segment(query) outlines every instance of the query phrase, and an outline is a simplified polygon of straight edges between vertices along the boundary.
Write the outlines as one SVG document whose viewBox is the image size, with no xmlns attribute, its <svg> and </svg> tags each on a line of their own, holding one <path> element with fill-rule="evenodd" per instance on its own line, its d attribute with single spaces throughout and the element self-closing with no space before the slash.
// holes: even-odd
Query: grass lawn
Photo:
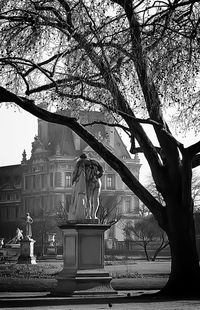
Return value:
<svg viewBox="0 0 200 310">
<path fill-rule="evenodd" d="M 0 264 L 0 278 L 21 278 L 27 279 L 31 278 L 40 279 L 52 279 L 62 270 L 63 266 L 63 261 L 48 262 L 44 261 L 39 261 L 36 265 L 24 264 L 20 264 L 12 263 Z M 133 269 L 130 264 L 120 262 L 116 262 L 116 264 L 108 266 L 105 266 L 105 268 L 110 274 L 114 278 L 156 278 L 164 278 L 168 277 L 168 274 L 159 269 L 158 265 L 156 262 L 152 264 L 156 267 L 156 272 L 147 268 L 145 269 L 141 267 L 147 263 L 145 261 L 141 266 L 141 263 L 134 265 L 137 266 Z"/>
<path fill-rule="evenodd" d="M 62 262 L 50 262 L 52 263 L 44 262 L 40 262 L 35 265 L 25 264 L 0 264 L 0 291 L 50 291 L 56 284 L 56 275 L 62 270 L 63 264 Z M 153 273 L 155 274 L 146 274 L 138 273 L 138 271 L 132 272 L 126 270 L 115 273 L 111 282 L 112 287 L 117 290 L 140 290 L 159 289 L 164 286 L 168 278 L 168 274 Z"/>
<path fill-rule="evenodd" d="M 34 265 L 26 264 L 1 264 L 0 267 L 0 278 L 21 278 L 27 279 L 31 278 L 40 279 L 49 279 L 54 278 L 59 271 L 62 270 L 62 264 L 50 264 L 46 263 L 44 264 L 38 264 Z"/>
</svg>

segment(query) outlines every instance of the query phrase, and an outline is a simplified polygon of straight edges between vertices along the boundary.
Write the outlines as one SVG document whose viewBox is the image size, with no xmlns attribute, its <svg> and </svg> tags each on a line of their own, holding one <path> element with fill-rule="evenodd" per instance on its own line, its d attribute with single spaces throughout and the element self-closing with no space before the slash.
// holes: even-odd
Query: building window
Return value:
<svg viewBox="0 0 200 310">
<path fill-rule="evenodd" d="M 57 187 L 62 187 L 63 186 L 62 181 L 62 173 L 60 172 L 55 172 L 55 184 L 54 182 L 56 188 Z"/>
<path fill-rule="evenodd" d="M 33 189 L 37 188 L 36 187 L 36 177 L 37 176 L 33 175 Z"/>
<path fill-rule="evenodd" d="M 18 199 L 18 196 L 16 192 L 12 193 L 9 193 L 8 195 L 8 199 L 6 200 L 14 201 Z"/>
<path fill-rule="evenodd" d="M 15 186 L 19 187 L 21 184 L 21 179 L 20 175 L 17 175 L 15 178 Z"/>
<path fill-rule="evenodd" d="M 41 176 L 41 188 L 44 188 L 45 186 L 45 175 L 43 173 Z"/>
<path fill-rule="evenodd" d="M 6 217 L 8 221 L 9 219 L 10 211 L 9 213 L 10 209 L 8 207 L 6 210 Z"/>
<path fill-rule="evenodd" d="M 47 175 L 45 174 L 41 174 L 41 188 L 43 188 L 47 187 Z"/>
<path fill-rule="evenodd" d="M 0 195 L 0 201 L 6 201 L 7 197 L 6 199 L 6 192 L 2 192 Z"/>
<path fill-rule="evenodd" d="M 31 178 L 33 177 L 29 176 L 25 176 L 25 189 L 27 190 L 31 189 Z"/>
<path fill-rule="evenodd" d="M 27 208 L 28 203 L 28 199 L 26 196 L 24 199 L 23 208 L 22 212 L 20 213 L 24 215 L 26 213 L 27 213 L 28 206 Z"/>
<path fill-rule="evenodd" d="M 65 187 L 71 187 L 72 184 L 70 183 L 72 182 L 71 173 L 70 172 L 66 172 L 65 177 Z"/>
<path fill-rule="evenodd" d="M 7 220 L 7 209 L 9 208 L 2 208 L 1 212 L 2 218 L 3 220 Z"/>
<path fill-rule="evenodd" d="M 51 195 L 49 197 L 49 204 L 52 212 L 53 209 L 54 211 L 54 197 L 55 196 Z"/>
<path fill-rule="evenodd" d="M 35 189 L 40 189 L 41 187 L 41 176 L 42 175 L 38 174 L 34 176 L 35 178 Z"/>
<path fill-rule="evenodd" d="M 42 209 L 41 208 L 41 197 L 39 196 L 34 196 L 36 197 L 31 197 L 29 201 L 30 202 L 29 207 L 29 211 L 32 215 L 33 216 L 37 216 L 38 214 L 38 210 Z"/>
<path fill-rule="evenodd" d="M 106 188 L 109 189 L 115 189 L 115 175 L 113 174 L 108 174 L 106 180 Z"/>
<path fill-rule="evenodd" d="M 17 192 L 4 192 L 0 194 L 0 201 L 16 201 L 20 199 L 19 193 Z"/>
<path fill-rule="evenodd" d="M 4 209 L 2 208 L 0 208 L 0 219 L 3 220 L 5 219 L 4 213 Z"/>
<path fill-rule="evenodd" d="M 18 219 L 19 217 L 19 208 L 17 206 L 15 209 L 15 218 Z"/>
<path fill-rule="evenodd" d="M 53 173 L 50 173 L 50 187 L 53 187 Z"/>
<path fill-rule="evenodd" d="M 124 212 L 126 213 L 131 212 L 131 197 L 129 196 L 130 197 L 125 197 L 125 203 Z"/>
</svg>

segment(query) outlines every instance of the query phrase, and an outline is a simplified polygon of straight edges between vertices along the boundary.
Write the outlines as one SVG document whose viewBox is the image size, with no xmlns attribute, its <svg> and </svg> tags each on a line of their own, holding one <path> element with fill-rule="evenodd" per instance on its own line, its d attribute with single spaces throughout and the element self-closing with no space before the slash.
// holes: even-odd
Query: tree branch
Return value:
<svg viewBox="0 0 200 310">
<path fill-rule="evenodd" d="M 55 87 L 56 84 L 57 88 L 57 92 L 59 93 L 58 87 L 61 86 L 61 87 L 65 86 L 69 87 L 73 87 L 73 84 L 68 84 L 66 83 L 77 82 L 82 82 L 93 87 L 103 88 L 106 89 L 106 87 L 103 83 L 92 81 L 86 78 L 77 76 L 70 76 L 67 78 L 59 79 L 55 80 L 51 83 L 40 86 L 30 90 L 27 94 L 28 95 L 39 92 L 49 90 Z M 67 97 L 67 94 L 66 95 Z"/>
<path fill-rule="evenodd" d="M 185 149 L 187 152 L 191 157 L 192 158 L 197 154 L 200 152 L 200 141 L 198 141 L 198 142 L 190 146 Z"/>
<path fill-rule="evenodd" d="M 113 123 L 113 124 L 101 121 L 95 121 L 85 124 L 83 124 L 81 125 L 85 127 L 90 126 L 100 124 L 111 127 L 118 127 L 122 129 L 126 132 L 130 132 L 130 129 L 126 126 L 120 125 L 122 124 Z"/>
<path fill-rule="evenodd" d="M 194 156 L 192 160 L 192 168 L 196 168 L 196 167 L 200 166 L 200 154 L 198 154 Z"/>
</svg>

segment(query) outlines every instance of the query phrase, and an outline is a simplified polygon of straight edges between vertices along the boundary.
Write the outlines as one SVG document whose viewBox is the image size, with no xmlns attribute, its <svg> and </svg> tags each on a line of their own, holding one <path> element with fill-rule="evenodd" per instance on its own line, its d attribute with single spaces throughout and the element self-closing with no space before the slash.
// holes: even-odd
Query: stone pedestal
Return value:
<svg viewBox="0 0 200 310">
<path fill-rule="evenodd" d="M 20 255 L 18 259 L 18 263 L 21 264 L 36 264 L 36 259 L 34 255 L 34 246 L 35 240 L 28 238 L 25 237 L 25 238 L 20 241 L 21 246 L 21 250 Z"/>
<path fill-rule="evenodd" d="M 19 242 L 18 244 L 11 243 L 7 243 L 5 246 L 5 248 L 2 248 L 3 252 L 4 259 L 9 262 L 14 262 L 16 263 L 19 257 L 20 253 L 20 246 Z"/>
<path fill-rule="evenodd" d="M 57 281 L 57 285 L 51 293 L 52 295 L 61 296 L 69 296 L 75 294 L 104 294 L 117 293 L 111 288 L 110 284 L 111 278 L 104 268 L 104 231 L 110 227 L 109 225 L 95 224 L 88 220 L 89 224 L 68 222 L 66 225 L 59 226 L 63 233 L 63 255 L 64 263 L 63 270 L 58 274 Z"/>
</svg>

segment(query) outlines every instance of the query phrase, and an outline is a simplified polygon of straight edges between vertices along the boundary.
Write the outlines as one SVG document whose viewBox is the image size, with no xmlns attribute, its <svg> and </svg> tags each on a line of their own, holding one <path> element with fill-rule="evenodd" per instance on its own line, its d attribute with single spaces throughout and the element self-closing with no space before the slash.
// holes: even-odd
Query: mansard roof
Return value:
<svg viewBox="0 0 200 310">
<path fill-rule="evenodd" d="M 49 151 L 49 156 L 55 155 L 59 148 L 60 155 L 65 155 L 73 157 L 79 156 L 88 146 L 88 144 L 80 138 L 70 129 L 62 125 L 52 123 L 48 123 L 42 120 L 38 120 L 38 136 L 43 145 L 45 149 Z M 94 124 L 86 127 L 99 141 L 100 141 L 104 144 L 116 155 L 120 158 L 132 159 L 122 139 L 117 130 L 113 127 L 102 124 Z M 79 111 L 79 117 L 81 124 L 88 123 L 92 123 L 95 121 L 104 121 L 104 114 L 100 112 L 96 111 Z M 70 116 L 70 110 L 58 112 Z"/>
</svg>

